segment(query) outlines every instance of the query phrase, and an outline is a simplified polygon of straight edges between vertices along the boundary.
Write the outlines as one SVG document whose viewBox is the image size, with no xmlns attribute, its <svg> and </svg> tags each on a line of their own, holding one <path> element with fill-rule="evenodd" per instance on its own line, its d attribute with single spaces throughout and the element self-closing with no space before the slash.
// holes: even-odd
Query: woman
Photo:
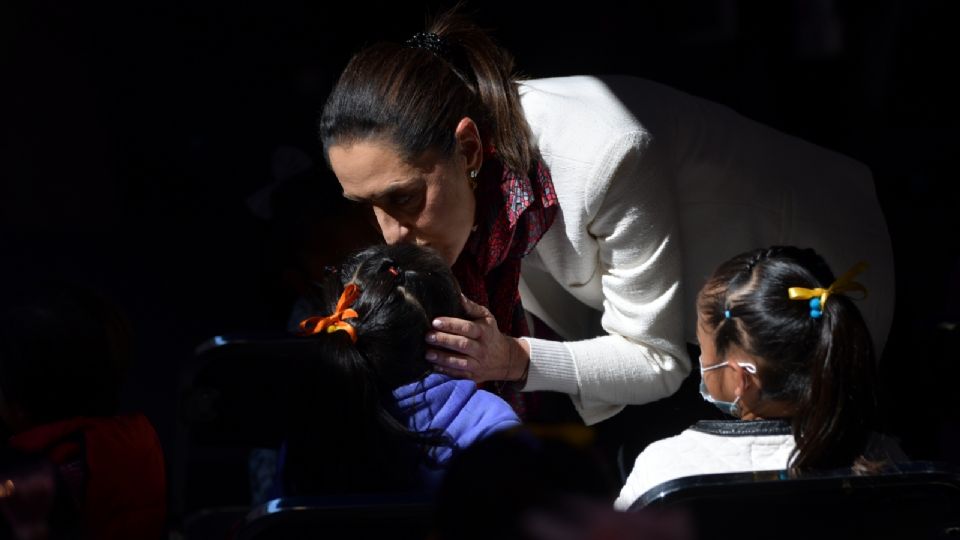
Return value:
<svg viewBox="0 0 960 540">
<path fill-rule="evenodd" d="M 756 246 L 783 243 L 817 246 L 831 264 L 843 267 L 863 258 L 872 264 L 871 298 L 864 307 L 873 334 L 883 342 L 892 316 L 893 281 L 890 243 L 868 170 L 854 161 L 751 122 L 730 110 L 647 81 L 631 78 L 576 77 L 516 82 L 509 53 L 495 46 L 488 36 L 454 14 L 447 14 L 403 45 L 383 43 L 365 48 L 349 62 L 325 106 L 319 128 L 326 155 L 348 198 L 371 205 L 387 243 L 412 242 L 436 248 L 453 267 L 467 297 L 467 319 L 438 318 L 427 357 L 444 372 L 478 381 L 520 381 L 523 391 L 550 390 L 569 394 L 585 423 L 592 424 L 617 414 L 625 405 L 647 403 L 673 394 L 690 369 L 684 342 L 695 340 L 695 296 L 715 261 Z M 524 309 L 542 319 L 562 341 L 528 337 Z"/>
</svg>

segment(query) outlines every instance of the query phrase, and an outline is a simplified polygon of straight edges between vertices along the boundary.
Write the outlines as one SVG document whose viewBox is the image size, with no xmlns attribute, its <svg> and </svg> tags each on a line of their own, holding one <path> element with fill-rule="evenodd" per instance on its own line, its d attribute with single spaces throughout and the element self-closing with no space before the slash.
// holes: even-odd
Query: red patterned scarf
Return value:
<svg viewBox="0 0 960 540">
<path fill-rule="evenodd" d="M 470 236 L 453 269 L 464 293 L 469 299 L 490 309 L 502 333 L 516 337 L 529 335 L 518 288 L 522 258 L 532 250 L 554 221 L 559 206 L 549 170 L 539 159 L 527 175 L 517 173 L 505 167 L 497 159 L 487 159 L 476 189 L 477 201 L 476 205 L 477 228 Z M 501 393 L 514 407 L 522 418 L 526 416 L 528 399 L 508 386 Z"/>
</svg>

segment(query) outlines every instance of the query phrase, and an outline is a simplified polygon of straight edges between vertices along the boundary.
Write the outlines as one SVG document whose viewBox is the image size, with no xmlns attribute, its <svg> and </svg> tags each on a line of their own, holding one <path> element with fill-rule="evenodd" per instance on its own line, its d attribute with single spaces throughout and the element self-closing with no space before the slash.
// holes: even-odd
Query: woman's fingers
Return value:
<svg viewBox="0 0 960 540">
<path fill-rule="evenodd" d="M 472 339 L 477 339 L 481 337 L 482 330 L 479 325 L 471 321 L 450 317 L 438 317 L 432 321 L 432 326 L 436 329 L 450 334 L 454 334 L 466 337 Z"/>
<path fill-rule="evenodd" d="M 442 368 L 456 370 L 470 373 L 472 372 L 470 360 L 464 357 L 435 350 L 428 350 L 426 357 L 427 360 Z"/>
<path fill-rule="evenodd" d="M 461 303 L 465 310 L 467 316 L 472 319 L 486 318 L 490 313 L 488 309 L 483 306 L 472 301 L 462 294 L 461 295 Z"/>
<path fill-rule="evenodd" d="M 426 340 L 429 345 L 425 358 L 445 373 L 469 379 L 479 383 L 491 380 L 518 380 L 524 376 L 528 353 L 519 342 L 501 333 L 493 316 L 488 309 L 462 297 L 466 319 L 451 317 L 438 317 L 432 321 L 433 330 L 427 333 Z"/>
<path fill-rule="evenodd" d="M 443 351 L 435 349 L 428 349 L 426 355 L 426 359 L 434 365 L 434 369 L 439 372 L 453 377 L 471 379 L 475 376 L 470 369 L 471 365 L 469 359 Z"/>
<path fill-rule="evenodd" d="M 429 332 L 426 337 L 426 341 L 433 346 L 475 357 L 479 354 L 480 350 L 479 344 L 476 340 L 460 335 L 441 332 Z"/>
<path fill-rule="evenodd" d="M 434 365 L 434 371 L 449 376 L 453 378 L 466 379 L 472 379 L 471 373 L 464 371 L 438 365 Z"/>
</svg>

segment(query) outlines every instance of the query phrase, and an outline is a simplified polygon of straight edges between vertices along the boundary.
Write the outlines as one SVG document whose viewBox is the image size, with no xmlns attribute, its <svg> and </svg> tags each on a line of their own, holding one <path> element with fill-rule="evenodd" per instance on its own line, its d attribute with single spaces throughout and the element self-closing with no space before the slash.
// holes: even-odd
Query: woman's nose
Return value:
<svg viewBox="0 0 960 540">
<path fill-rule="evenodd" d="M 404 242 L 409 240 L 411 236 L 410 228 L 386 212 L 375 208 L 375 212 L 378 223 L 385 241 L 389 244 Z"/>
</svg>

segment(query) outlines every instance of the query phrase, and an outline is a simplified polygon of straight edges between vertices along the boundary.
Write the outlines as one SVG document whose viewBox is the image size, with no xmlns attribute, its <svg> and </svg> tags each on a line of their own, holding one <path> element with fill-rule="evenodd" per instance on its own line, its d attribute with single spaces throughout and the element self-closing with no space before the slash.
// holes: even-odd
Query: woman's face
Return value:
<svg viewBox="0 0 960 540">
<path fill-rule="evenodd" d="M 468 180 L 468 171 L 465 159 L 459 153 L 448 159 L 443 159 L 434 152 L 429 151 L 412 161 L 405 161 L 391 145 L 377 141 L 361 141 L 346 145 L 333 145 L 328 153 L 330 163 L 343 189 L 345 198 L 371 204 L 386 243 L 407 242 L 430 247 L 438 251 L 449 265 L 453 265 L 467 241 L 474 223 L 476 201 Z"/>
</svg>

